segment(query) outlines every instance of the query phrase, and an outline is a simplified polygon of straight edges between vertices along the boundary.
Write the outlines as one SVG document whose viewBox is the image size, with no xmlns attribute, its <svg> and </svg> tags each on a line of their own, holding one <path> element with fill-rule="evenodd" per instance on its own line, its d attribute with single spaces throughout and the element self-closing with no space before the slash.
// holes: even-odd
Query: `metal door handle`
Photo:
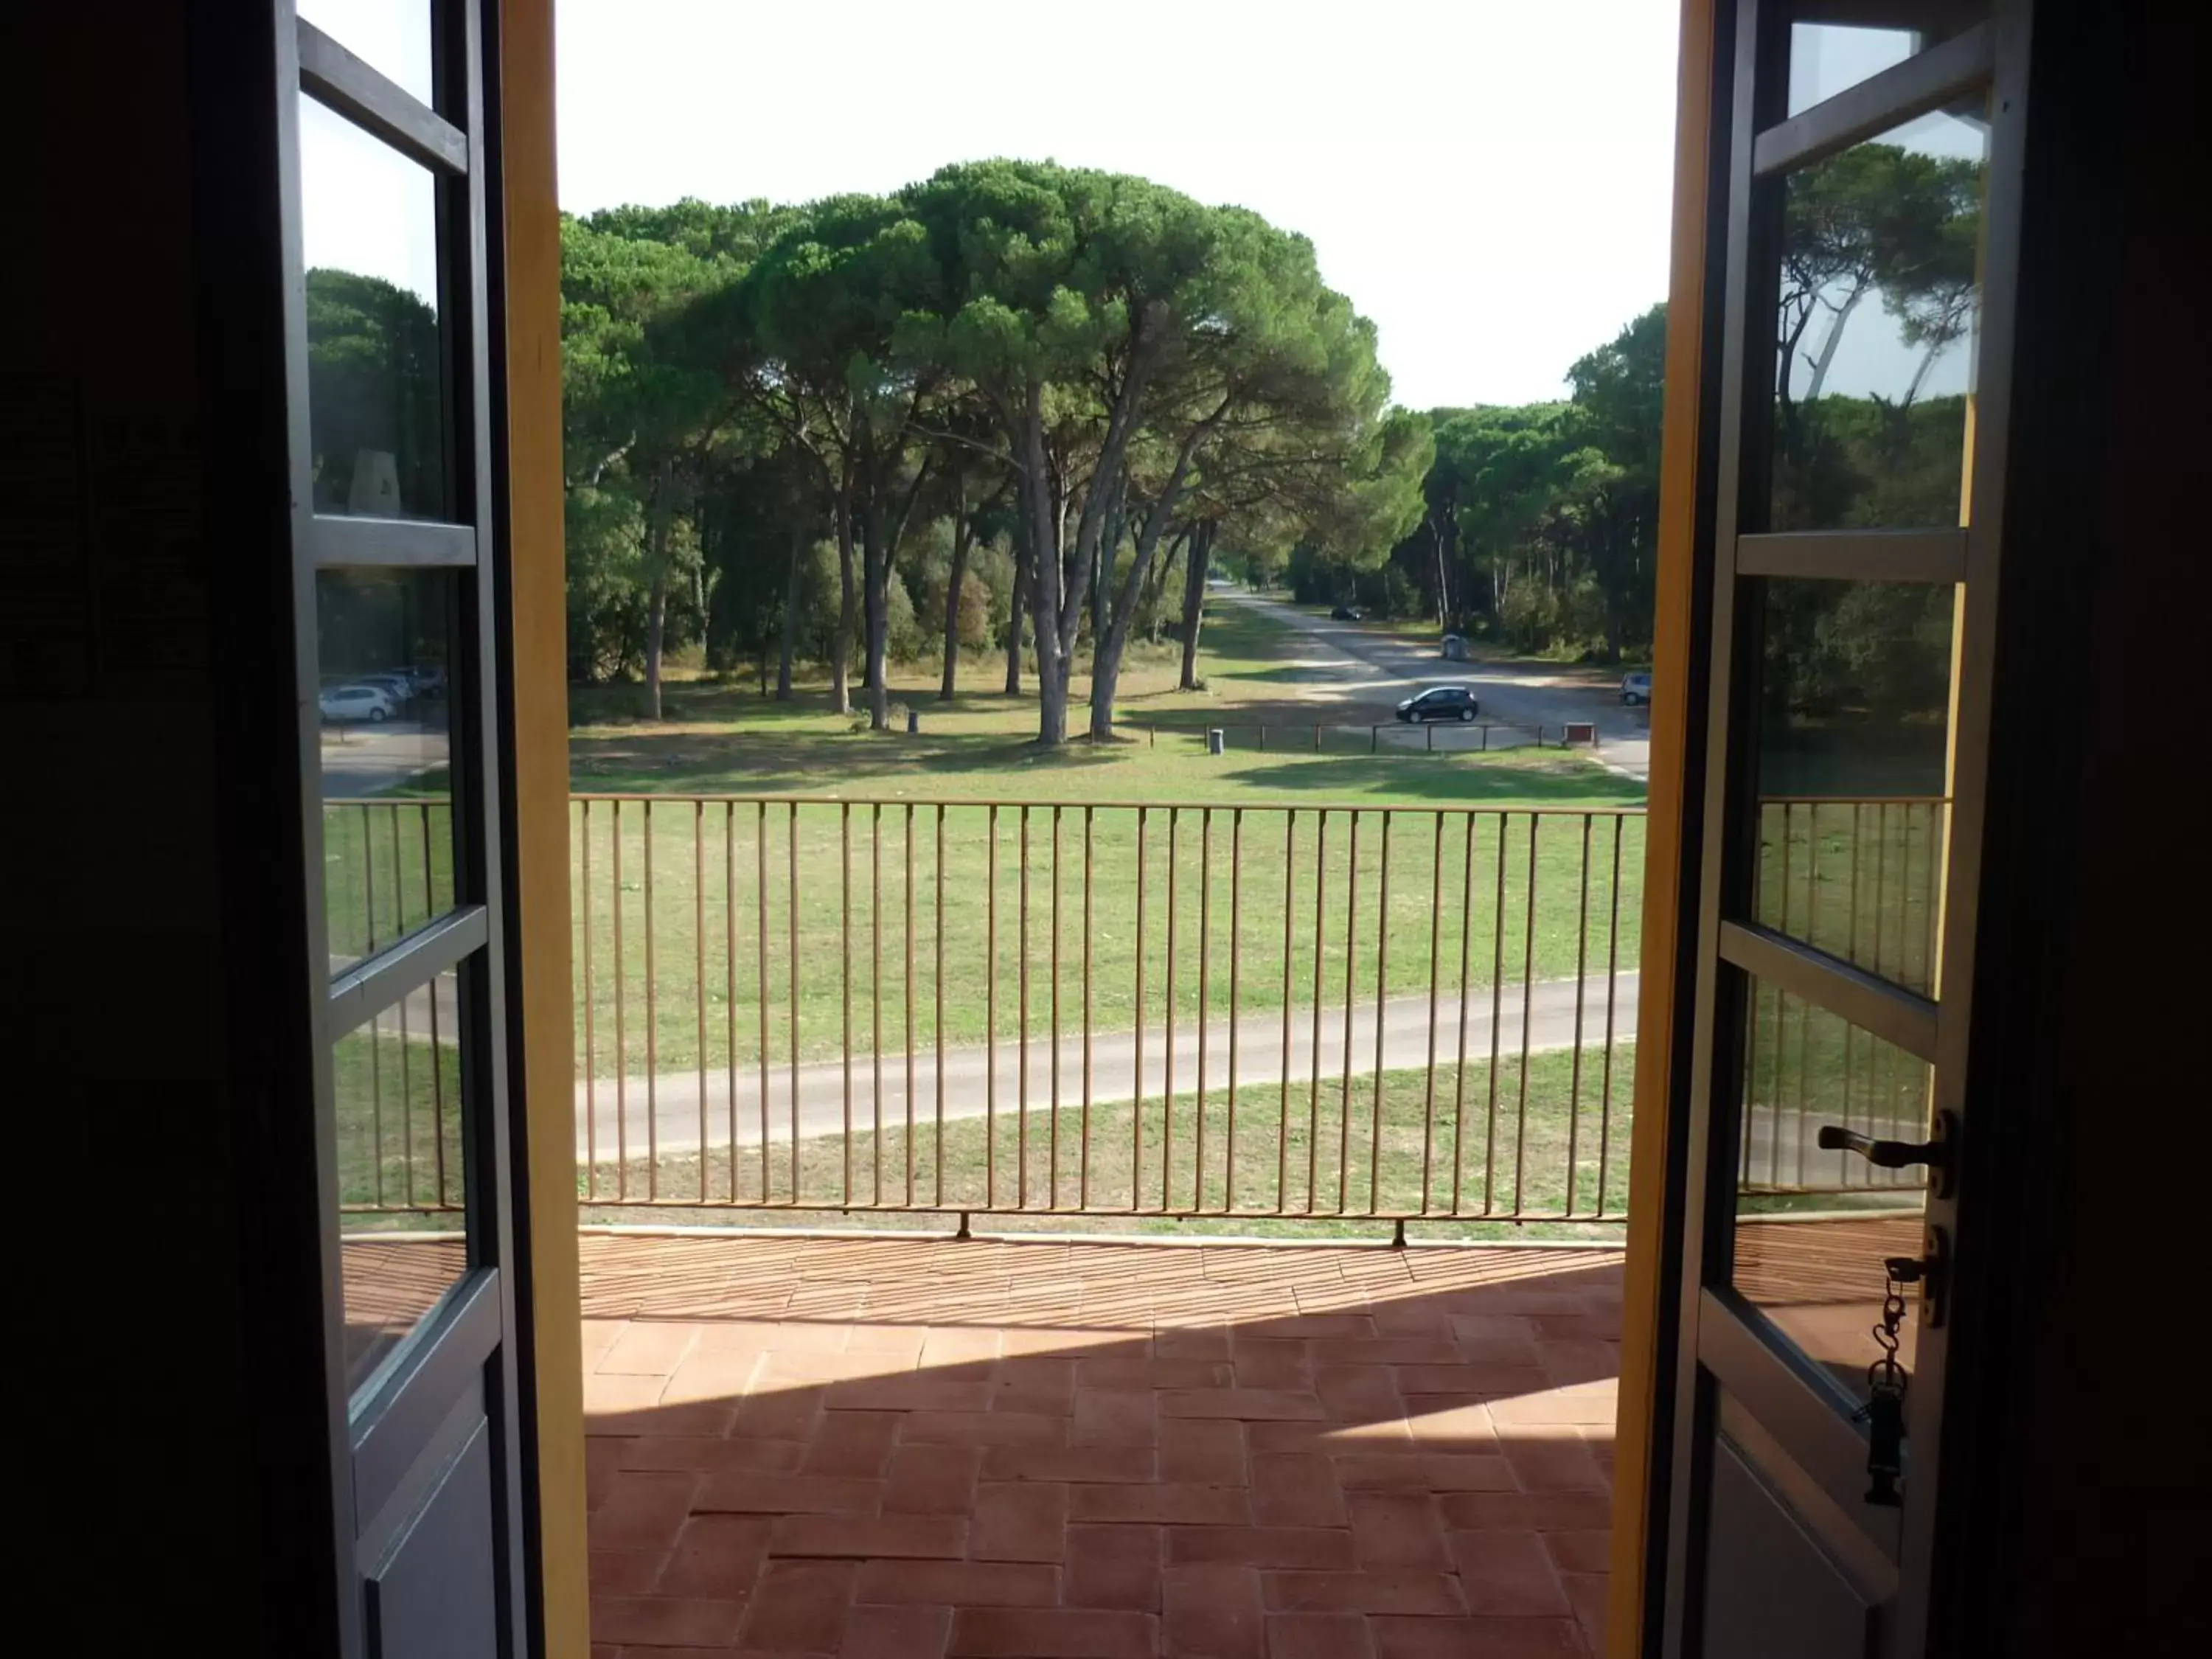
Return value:
<svg viewBox="0 0 2212 1659">
<path fill-rule="evenodd" d="M 1929 1140 L 1920 1143 L 1873 1138 L 1838 1125 L 1823 1125 L 1817 1130 L 1817 1146 L 1822 1150 L 1850 1152 L 1879 1168 L 1897 1169 L 1925 1165 L 1936 1175 L 1939 1193 L 1948 1188 L 1948 1177 L 1954 1146 L 1951 1113 L 1938 1113 Z"/>
</svg>

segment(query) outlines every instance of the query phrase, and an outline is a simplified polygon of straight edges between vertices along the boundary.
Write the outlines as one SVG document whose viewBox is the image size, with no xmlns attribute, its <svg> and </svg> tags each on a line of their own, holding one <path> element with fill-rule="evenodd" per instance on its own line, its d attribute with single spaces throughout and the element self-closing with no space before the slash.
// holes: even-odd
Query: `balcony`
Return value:
<svg viewBox="0 0 2212 1659">
<path fill-rule="evenodd" d="M 866 1237 L 786 1235 L 586 1237 L 583 1255 L 594 1653 L 642 1659 L 723 1651 L 896 1656 L 1594 1655 L 1603 1608 L 1621 1282 L 1612 1249 Z"/>
</svg>

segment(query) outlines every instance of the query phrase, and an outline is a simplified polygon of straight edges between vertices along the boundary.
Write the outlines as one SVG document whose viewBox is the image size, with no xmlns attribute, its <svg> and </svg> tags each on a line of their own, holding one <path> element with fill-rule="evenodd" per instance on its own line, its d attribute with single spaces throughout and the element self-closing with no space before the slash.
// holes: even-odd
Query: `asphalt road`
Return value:
<svg viewBox="0 0 2212 1659">
<path fill-rule="evenodd" d="M 579 1160 L 612 1158 L 621 1139 L 631 1157 L 642 1156 L 650 1138 L 661 1152 L 685 1152 L 702 1145 L 702 1109 L 707 1146 L 759 1145 L 761 1079 L 757 1065 L 732 1078 L 724 1067 L 672 1071 L 576 1087 Z M 1042 1033 L 1029 1041 L 1027 1095 L 1021 1091 L 1021 1042 L 948 1048 L 944 1054 L 944 1115 L 947 1121 L 1011 1111 L 1025 1097 L 1029 1111 L 1048 1110 L 1053 1100 L 1053 1039 Z M 851 1123 L 858 1129 L 884 1126 L 903 1125 L 908 1101 L 903 1050 L 850 1059 Z M 1355 1077 L 1372 1073 L 1377 1063 L 1376 1004 L 1355 1005 L 1348 1043 L 1342 1006 L 1323 1012 L 1319 1022 L 1320 1071 L 1325 1087 L 1350 1063 Z M 835 1060 L 801 1065 L 798 1075 L 799 1136 L 805 1139 L 840 1131 L 846 1122 L 848 1064 Z M 1431 1006 L 1426 994 L 1389 999 L 1382 1004 L 1381 1064 L 1389 1070 L 1421 1069 L 1430 1061 Z M 1279 1012 L 1237 1020 L 1234 1070 L 1239 1090 L 1278 1085 L 1284 1077 L 1284 1018 Z M 1526 1008 L 1526 1047 L 1531 1053 L 1572 1047 L 1577 1036 L 1577 981 L 1539 981 Z M 1091 1047 L 1091 1101 L 1096 1105 L 1133 1099 L 1138 1070 L 1134 1032 L 1094 1035 Z M 771 1067 L 768 1085 L 769 1138 L 775 1143 L 791 1139 L 793 1076 L 787 1061 Z M 1581 981 L 1581 1038 L 1586 1048 L 1602 1047 L 1606 1029 L 1607 981 L 1598 975 Z M 1084 1049 L 1079 1029 L 1060 1034 L 1059 1099 L 1065 1108 L 1084 1099 Z M 1525 1024 L 1521 987 L 1500 988 L 1495 1026 L 1502 1057 L 1522 1052 Z M 1289 1076 L 1294 1086 L 1314 1073 L 1316 1031 L 1311 1011 L 1291 1010 Z M 1493 1026 L 1491 994 L 1479 992 L 1467 1000 L 1466 1052 L 1470 1060 L 1488 1061 Z M 1231 1073 L 1231 1021 L 1218 1018 L 1206 1026 L 1206 1089 L 1225 1088 Z M 1175 1089 L 1186 1098 L 1198 1087 L 1199 1028 L 1185 1022 L 1174 1033 Z M 1436 1003 L 1435 1058 L 1441 1066 L 1459 1057 L 1461 1000 L 1443 995 Z M 1638 975 L 1623 972 L 1612 984 L 1615 1041 L 1632 1041 L 1636 1027 Z M 937 1055 L 930 1050 L 915 1056 L 915 1120 L 933 1122 L 937 1113 Z M 1166 1089 L 1166 1046 L 1158 1028 L 1147 1030 L 1143 1062 L 1144 1097 L 1157 1101 Z"/>
<path fill-rule="evenodd" d="M 1293 606 L 1243 592 L 1218 591 L 1214 601 L 1259 611 L 1282 627 L 1306 636 L 1313 649 L 1295 665 L 1306 671 L 1304 680 L 1286 694 L 1301 702 L 1341 708 L 1346 720 L 1388 719 L 1389 706 L 1416 690 L 1437 684 L 1470 684 L 1476 688 L 1481 721 L 1553 732 L 1569 721 L 1593 721 L 1599 735 L 1595 757 L 1613 769 L 1643 782 L 1649 778 L 1649 708 L 1622 705 L 1613 684 L 1595 684 L 1575 671 L 1514 663 L 1443 661 L 1433 647 L 1411 644 L 1364 625 L 1319 619 Z M 1437 750 L 1478 744 L 1476 731 L 1440 725 L 1431 737 L 1407 734 L 1407 742 L 1432 743 Z M 1528 739 L 1509 732 L 1492 731 L 1488 744 L 1495 749 Z"/>
<path fill-rule="evenodd" d="M 333 800 L 379 794 L 429 769 L 447 765 L 451 746 L 445 725 L 396 720 L 380 723 L 362 722 L 325 726 L 320 749 L 325 797 Z"/>
</svg>

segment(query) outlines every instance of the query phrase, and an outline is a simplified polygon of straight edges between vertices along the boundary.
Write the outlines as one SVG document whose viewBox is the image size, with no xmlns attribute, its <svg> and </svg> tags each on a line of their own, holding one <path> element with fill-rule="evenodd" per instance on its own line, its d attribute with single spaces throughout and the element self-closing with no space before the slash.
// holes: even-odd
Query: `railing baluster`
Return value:
<svg viewBox="0 0 2212 1659">
<path fill-rule="evenodd" d="M 904 1141 L 905 1204 L 912 1209 L 915 1200 L 915 1100 L 916 1084 L 915 1050 L 916 1030 L 915 1012 L 914 806 L 910 802 L 906 807 L 904 827 L 904 979 L 902 987 L 905 1047 L 903 1105 L 905 1127 Z"/>
<path fill-rule="evenodd" d="M 996 1208 L 995 1162 L 996 1145 L 995 1115 L 1000 1060 L 996 1042 L 997 992 L 1000 967 L 998 957 L 998 804 L 992 803 L 987 811 L 987 876 L 986 1057 L 985 1207 Z"/>
<path fill-rule="evenodd" d="M 841 946 L 840 955 L 842 1020 L 842 1200 L 848 1206 L 852 1199 L 852 1146 L 853 1068 L 850 804 L 843 803 L 840 805 Z"/>
<path fill-rule="evenodd" d="M 1202 808 L 1199 876 L 1200 910 L 1198 1031 L 1195 1077 L 1193 1212 L 1205 1208 L 1204 1178 L 1206 1146 L 1206 1104 L 1209 1036 L 1211 939 L 1211 846 L 1212 808 Z"/>
<path fill-rule="evenodd" d="M 1617 816 L 1613 818 L 1609 905 L 1604 1058 L 1601 1081 L 1599 1168 L 1596 1212 L 1601 1218 L 1605 1214 L 1609 1170 L 1612 1079 L 1614 1054 L 1621 854 L 1626 819 Z"/>
<path fill-rule="evenodd" d="M 944 1203 L 945 1074 L 945 1022 L 944 1011 L 945 849 L 945 806 L 940 802 L 936 805 L 933 927 L 934 968 L 933 989 L 933 1008 L 935 1127 L 933 1139 L 933 1201 L 940 1206 Z M 987 1052 L 987 1072 L 995 1063 Z"/>
<path fill-rule="evenodd" d="M 1304 1214 L 1311 1215 L 1316 1208 L 1322 1019 L 1325 955 L 1325 912 L 1328 811 L 1323 807 L 1317 816 L 1315 886 L 1315 941 L 1314 988 L 1311 1020 L 1311 1071 L 1310 1083 L 1307 1188 Z"/>
<path fill-rule="evenodd" d="M 1462 1213 L 1464 1167 L 1468 1021 L 1471 1000 L 1470 954 L 1474 925 L 1473 892 L 1478 813 L 1468 811 L 1464 817 L 1462 896 L 1461 908 L 1461 947 L 1458 979 L 1459 1009 L 1455 1085 L 1452 1195 L 1449 1212 L 1455 1217 Z"/>
<path fill-rule="evenodd" d="M 756 827 L 757 994 L 759 1033 L 759 1096 L 757 1105 L 760 1133 L 761 1202 L 765 1206 L 771 1199 L 769 1111 L 770 1075 L 769 987 L 768 944 L 767 854 L 767 801 L 757 802 Z"/>
<path fill-rule="evenodd" d="M 789 994 L 788 1032 L 790 1148 L 790 1201 L 796 1206 L 801 1196 L 800 1111 L 800 927 L 799 808 L 795 800 L 787 811 L 787 844 L 788 878 L 787 943 Z"/>
<path fill-rule="evenodd" d="M 437 981 L 434 976 L 427 985 L 430 1045 L 430 1070 L 434 1109 L 434 1157 L 439 1207 L 449 1205 L 445 1141 L 446 1110 L 443 1088 L 442 1056 L 437 1005 Z M 437 914 L 432 867 L 433 853 L 430 824 L 431 804 L 425 802 L 417 806 L 423 851 L 423 882 L 426 902 L 426 919 Z"/>
<path fill-rule="evenodd" d="M 1294 962 L 1296 810 L 1285 811 L 1281 1047 L 1279 1095 L 1278 1163 L 1275 1212 L 1281 1215 L 1287 1208 L 1289 1098 L 1291 1060 Z"/>
<path fill-rule="evenodd" d="M 1577 896 L 1577 920 L 1574 1015 L 1571 1066 L 1570 1108 L 1565 1210 L 1570 1216 L 1574 1212 L 1579 1146 L 1579 1118 L 1589 919 L 1588 908 L 1590 862 L 1591 818 L 1586 814 L 1582 818 L 1581 853 Z M 1528 1058 L 1524 1053 L 1523 1063 L 1526 1066 Z"/>
<path fill-rule="evenodd" d="M 1806 1108 L 1812 1103 L 1810 1084 L 1810 1043 L 1811 1011 L 1808 1007 L 1800 1015 L 1798 1057 L 1800 1112 L 1791 1137 L 1795 1146 L 1795 1184 L 1802 1188 L 1806 1183 L 1805 1156 L 1806 1140 L 1804 1117 Z M 1818 802 L 1808 804 L 1807 893 L 1808 899 L 1804 939 L 1820 947 L 1819 894 L 1820 820 Z"/>
<path fill-rule="evenodd" d="M 1048 1173 L 1047 1185 L 1047 1208 L 1056 1211 L 1061 1096 L 1061 911 L 1062 808 L 1054 805 L 1051 820 L 1051 865 L 1049 880 L 1049 932 L 1051 975 L 1049 995 L 1051 1040 L 1048 1086 L 1049 1122 L 1048 1134 Z"/>
<path fill-rule="evenodd" d="M 1510 812 L 1502 811 L 1498 816 L 1498 829 L 1493 920 L 1493 960 L 1490 1058 L 1487 1078 L 1483 1214 L 1488 1217 L 1495 1212 L 1496 1137 L 1502 1026 L 1502 991 L 1504 969 L 1505 872 Z"/>
<path fill-rule="evenodd" d="M 595 995 L 592 946 L 593 891 L 591 878 L 591 801 L 587 799 L 581 802 L 580 838 L 581 851 L 580 949 L 583 977 L 586 1073 L 586 1200 L 596 1200 L 599 1194 L 596 1082 Z"/>
<path fill-rule="evenodd" d="M 1431 1210 L 1433 1163 L 1437 1071 L 1437 1032 L 1440 975 L 1443 813 L 1440 810 L 1432 813 L 1431 886 L 1428 1038 L 1426 1054 L 1419 1210 L 1425 1215 Z"/>
<path fill-rule="evenodd" d="M 1079 1211 L 1089 1209 L 1091 1131 L 1091 1117 L 1093 1093 L 1093 1052 L 1092 941 L 1095 930 L 1094 893 L 1095 827 L 1093 809 L 1086 805 L 1084 814 L 1082 989 L 1082 1090 L 1079 1128 Z"/>
<path fill-rule="evenodd" d="M 611 843 L 612 942 L 615 982 L 615 1018 L 617 1061 L 617 1200 L 623 1202 L 628 1198 L 627 1042 L 625 1013 L 627 975 L 622 927 L 622 803 L 618 799 L 611 805 Z"/>
<path fill-rule="evenodd" d="M 883 1093 L 882 986 L 881 803 L 871 805 L 870 850 L 870 991 L 872 1121 L 872 1126 L 871 1156 L 872 1171 L 871 1205 L 881 1206 L 883 1196 Z"/>
<path fill-rule="evenodd" d="M 1173 1191 L 1171 1178 L 1173 1127 L 1175 1103 L 1176 950 L 1178 927 L 1177 870 L 1179 809 L 1171 805 L 1168 810 L 1167 876 L 1163 1049 L 1164 1073 L 1160 1203 L 1163 1213 L 1170 1211 Z"/>
<path fill-rule="evenodd" d="M 1382 1158 L 1386 1030 L 1388 948 L 1389 930 L 1389 872 L 1391 833 L 1395 813 L 1386 808 L 1382 816 L 1377 915 L 1375 1082 L 1370 1109 L 1370 1214 L 1379 1210 L 1379 1184 Z"/>
<path fill-rule="evenodd" d="M 1023 805 L 1019 816 L 1018 956 L 1018 1049 L 1019 1057 L 1016 1115 L 1017 1145 L 1017 1209 L 1027 1209 L 1027 1115 L 1030 1101 L 1029 1005 L 1030 852 L 1030 806 Z"/>
<path fill-rule="evenodd" d="M 1345 989 L 1339 1133 L 1339 1161 L 1335 1193 L 1335 1213 L 1342 1215 L 1346 1208 L 1355 1001 L 1356 995 L 1358 866 L 1361 813 L 1355 808 L 1350 814 L 1347 859 L 1347 894 L 1345 924 Z"/>
<path fill-rule="evenodd" d="M 735 800 L 725 802 L 725 857 L 724 882 L 726 998 L 726 1099 L 729 1140 L 728 1160 L 731 1201 L 738 1201 L 739 1143 L 738 1122 L 737 973 L 735 964 Z M 705 1166 L 705 1148 L 702 1148 L 702 1172 Z"/>
<path fill-rule="evenodd" d="M 652 799 L 647 799 L 642 810 L 644 957 L 647 1010 L 647 1200 L 658 1199 L 657 1034 L 657 976 L 655 961 L 654 847 Z"/>
<path fill-rule="evenodd" d="M 695 1007 L 697 1086 L 699 1200 L 703 1202 L 708 1198 L 708 1063 L 705 1007 L 705 955 L 703 908 L 703 800 L 694 799 L 693 890 L 695 955 Z"/>
<path fill-rule="evenodd" d="M 1226 1106 L 1226 1133 L 1224 1164 L 1224 1214 L 1236 1209 L 1237 1164 L 1236 1154 L 1241 981 L 1241 906 L 1242 823 L 1243 808 L 1232 809 L 1231 864 L 1231 942 L 1229 1040 L 1229 1072 Z"/>
<path fill-rule="evenodd" d="M 1146 861 L 1148 809 L 1141 805 L 1137 809 L 1135 873 L 1136 877 L 1133 1031 L 1133 1066 L 1132 1122 L 1131 1212 L 1140 1211 L 1143 1164 L 1142 1139 L 1143 1103 L 1145 1091 L 1144 1063 L 1146 941 Z"/>
<path fill-rule="evenodd" d="M 1533 811 L 1529 815 L 1529 854 L 1525 900 L 1522 1018 L 1516 1113 L 1514 1213 L 1516 1218 L 1525 1212 L 1523 1191 L 1527 1127 L 1527 1104 L 1530 1068 L 1538 885 L 1538 866 L 1541 816 Z"/>
<path fill-rule="evenodd" d="M 1773 1088 L 1768 1104 L 1770 1124 L 1767 1186 L 1779 1187 L 1785 1091 L 1784 1068 L 1784 1032 L 1788 1005 L 1787 996 L 1778 990 L 1774 1001 L 1773 1052 Z M 1792 850 L 1790 805 L 1784 803 L 1783 811 L 1779 933 L 1790 937 Z"/>
</svg>

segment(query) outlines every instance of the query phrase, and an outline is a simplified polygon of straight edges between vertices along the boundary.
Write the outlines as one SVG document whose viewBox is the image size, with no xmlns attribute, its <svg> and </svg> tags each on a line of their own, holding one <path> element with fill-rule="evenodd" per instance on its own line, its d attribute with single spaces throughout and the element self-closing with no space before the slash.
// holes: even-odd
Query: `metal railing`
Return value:
<svg viewBox="0 0 2212 1659">
<path fill-rule="evenodd" d="M 864 799 L 590 794 L 572 800 L 579 1195 L 590 1206 L 1458 1221 L 1617 1221 L 1624 1216 L 1644 830 L 1640 810 Z M 1940 799 L 1765 800 L 1756 919 L 1923 994 L 1935 985 L 1945 805 Z M 1907 1136 L 1926 1118 L 1926 1067 L 1770 986 L 1754 985 L 1743 1054 L 1740 1187 L 1754 1194 L 1844 1194 L 1915 1182 L 1814 1146 L 1822 1121 Z M 455 1012 L 435 988 L 348 1037 L 339 1092 L 342 1202 L 349 1211 L 427 1213 L 457 1209 L 462 1184 Z M 373 950 L 452 902 L 444 800 L 377 799 L 325 809 L 332 951 Z"/>
<path fill-rule="evenodd" d="M 586 1205 L 1381 1219 L 1619 1219 L 1626 1195 L 1626 1049 L 1632 1030 L 1644 820 L 1639 811 L 814 799 L 583 795 L 574 805 L 580 1193 Z"/>
<path fill-rule="evenodd" d="M 1758 922 L 1924 996 L 1936 994 L 1948 802 L 1930 797 L 1844 798 L 1763 797 L 1753 915 Z M 1886 1138 L 1920 1139 L 1929 1121 L 1929 1070 L 1925 1063 L 1774 986 L 1753 981 L 1745 1030 L 1737 1186 L 1744 1192 L 1782 1194 L 1913 1192 L 1925 1183 L 1918 1170 L 1883 1170 L 1847 1153 L 1818 1148 L 1819 1127 L 1832 1122 Z"/>
</svg>

